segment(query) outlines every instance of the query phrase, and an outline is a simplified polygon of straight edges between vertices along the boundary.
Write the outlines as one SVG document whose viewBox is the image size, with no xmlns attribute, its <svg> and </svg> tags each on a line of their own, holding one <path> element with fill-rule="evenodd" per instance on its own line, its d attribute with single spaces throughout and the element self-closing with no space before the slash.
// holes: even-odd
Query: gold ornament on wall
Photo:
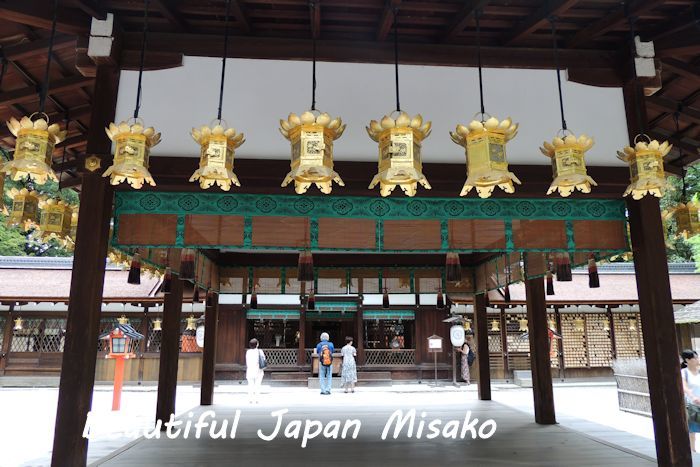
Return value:
<svg viewBox="0 0 700 467">
<path fill-rule="evenodd" d="M 13 188 L 8 193 L 12 201 L 9 211 L 9 215 L 7 221 L 7 226 L 17 226 L 22 225 L 24 230 L 28 230 L 37 225 L 39 210 L 39 203 L 40 199 L 39 194 L 35 191 L 31 191 L 24 188 L 21 189 Z"/>
<path fill-rule="evenodd" d="M 43 113 L 34 113 L 30 117 L 24 116 L 19 121 L 13 117 L 7 123 L 8 129 L 16 138 L 15 149 L 13 159 L 0 167 L 0 171 L 5 172 L 14 180 L 29 178 L 41 186 L 49 180 L 58 181 L 56 175 L 51 167 L 53 153 L 55 145 L 64 140 L 66 136 L 66 131 L 61 131 L 59 125 L 54 123 L 50 125 L 48 116 Z"/>
<path fill-rule="evenodd" d="M 622 151 L 618 151 L 618 158 L 629 165 L 631 182 L 622 196 L 632 195 L 633 199 L 638 200 L 648 194 L 658 197 L 662 197 L 666 182 L 663 164 L 663 159 L 670 151 L 672 147 L 667 141 L 661 143 L 656 140 L 651 140 L 647 135 L 638 135 L 635 139 L 635 147 L 626 146 Z M 637 141 L 642 137 L 648 141 Z"/>
<path fill-rule="evenodd" d="M 473 120 L 466 126 L 459 124 L 454 132 L 450 132 L 451 138 L 454 143 L 464 147 L 467 161 L 467 179 L 459 196 L 465 196 L 475 187 L 480 198 L 487 198 L 491 196 L 496 185 L 507 193 L 514 193 L 515 189 L 513 183 L 521 184 L 520 180 L 509 170 L 506 155 L 506 144 L 517 135 L 518 125 L 508 118 L 501 121 L 491 116 L 485 121 Z"/>
<path fill-rule="evenodd" d="M 588 175 L 585 160 L 585 154 L 594 144 L 593 139 L 585 135 L 578 137 L 571 133 L 563 137 L 557 136 L 550 143 L 545 141 L 540 149 L 543 154 L 551 159 L 553 180 L 547 192 L 548 195 L 556 191 L 563 197 L 568 197 L 576 190 L 586 193 L 590 193 L 591 185 L 597 186 L 596 182 Z"/>
<path fill-rule="evenodd" d="M 332 182 L 336 182 L 339 186 L 344 186 L 344 182 L 334 170 L 333 157 L 333 141 L 341 137 L 346 127 L 342 122 L 341 118 L 332 119 L 328 113 L 321 113 L 317 115 L 311 111 L 306 111 L 299 116 L 291 112 L 287 119 L 280 119 L 280 132 L 291 144 L 291 170 L 286 176 L 281 185 L 283 187 L 294 181 L 296 194 L 304 194 L 313 183 L 323 194 L 330 194 L 332 190 Z"/>
<path fill-rule="evenodd" d="M 423 123 L 423 117 L 419 114 L 412 118 L 407 113 L 402 111 L 395 120 L 390 116 L 384 116 L 380 121 L 372 120 L 366 129 L 371 139 L 379 143 L 378 171 L 369 186 L 370 190 L 380 183 L 380 194 L 384 197 L 389 196 L 396 186 L 400 186 L 404 193 L 410 197 L 415 196 L 418 183 L 427 189 L 431 189 L 429 182 L 422 172 L 421 146 L 423 140 L 431 134 L 431 122 Z"/>
<path fill-rule="evenodd" d="M 103 177 L 110 176 L 110 184 L 115 185 L 126 182 L 135 189 L 140 189 L 145 182 L 152 186 L 156 185 L 148 169 L 149 165 L 150 150 L 160 142 L 161 134 L 156 132 L 153 127 L 144 128 L 143 124 L 139 121 L 132 123 L 123 121 L 118 124 L 112 123 L 105 129 L 108 136 L 116 145 L 113 164 L 103 173 Z"/>
<path fill-rule="evenodd" d="M 245 141 L 243 133 L 237 133 L 234 128 L 226 128 L 222 125 L 223 121 L 219 121 L 219 124 L 192 129 L 191 136 L 201 146 L 199 168 L 193 174 L 189 180 L 191 182 L 198 180 L 202 189 L 207 189 L 215 184 L 225 191 L 229 191 L 232 184 L 240 187 L 240 182 L 233 171 L 235 154 L 235 149 L 242 145 Z"/>
</svg>

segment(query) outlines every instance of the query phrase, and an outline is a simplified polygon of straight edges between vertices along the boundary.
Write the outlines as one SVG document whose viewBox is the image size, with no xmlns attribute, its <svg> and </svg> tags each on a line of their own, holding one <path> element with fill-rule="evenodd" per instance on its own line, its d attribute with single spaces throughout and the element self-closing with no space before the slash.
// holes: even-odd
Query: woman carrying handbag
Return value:
<svg viewBox="0 0 700 467">
<path fill-rule="evenodd" d="M 249 403 L 258 403 L 260 388 L 264 374 L 264 369 L 267 365 L 265 356 L 262 350 L 258 348 L 259 344 L 258 340 L 254 338 L 249 341 L 249 348 L 246 353 L 246 378 L 248 382 L 248 389 Z"/>
</svg>

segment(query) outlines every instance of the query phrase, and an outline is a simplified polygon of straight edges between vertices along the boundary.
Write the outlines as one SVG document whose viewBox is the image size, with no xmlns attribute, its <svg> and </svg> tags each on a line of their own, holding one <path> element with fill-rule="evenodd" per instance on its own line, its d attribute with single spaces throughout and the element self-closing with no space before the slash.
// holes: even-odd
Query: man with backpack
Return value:
<svg viewBox="0 0 700 467">
<path fill-rule="evenodd" d="M 322 395 L 329 395 L 331 391 L 332 375 L 332 364 L 334 349 L 333 343 L 329 341 L 329 333 L 323 332 L 320 336 L 321 341 L 316 345 L 316 353 L 319 357 L 319 376 L 320 390 Z"/>
</svg>

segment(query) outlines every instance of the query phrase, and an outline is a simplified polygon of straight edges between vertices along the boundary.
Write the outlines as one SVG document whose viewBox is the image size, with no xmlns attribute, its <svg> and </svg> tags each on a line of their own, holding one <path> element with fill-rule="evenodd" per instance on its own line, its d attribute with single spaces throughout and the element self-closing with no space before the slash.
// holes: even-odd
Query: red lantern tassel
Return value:
<svg viewBox="0 0 700 467">
<path fill-rule="evenodd" d="M 127 282 L 130 284 L 140 284 L 140 280 L 141 266 L 140 257 L 139 253 L 135 253 L 132 259 L 129 271 Z"/>
<path fill-rule="evenodd" d="M 588 263 L 589 287 L 590 288 L 599 288 L 600 286 L 599 276 L 595 259 L 595 255 L 591 254 Z"/>
<path fill-rule="evenodd" d="M 554 295 L 553 276 L 551 270 L 546 271 L 546 295 Z"/>
<path fill-rule="evenodd" d="M 461 282 L 461 266 L 460 261 L 459 254 L 455 253 L 447 253 L 446 258 L 446 280 L 449 282 Z"/>
<path fill-rule="evenodd" d="M 387 308 L 389 308 L 390 304 L 388 289 L 385 288 L 384 290 L 382 303 L 382 307 L 386 309 Z"/>
<path fill-rule="evenodd" d="M 313 290 L 312 290 L 308 298 L 307 305 L 307 309 L 310 310 L 315 310 L 315 295 Z"/>
<path fill-rule="evenodd" d="M 437 308 L 439 309 L 443 309 L 445 308 L 445 304 L 444 297 L 443 293 L 441 289 L 438 290 L 437 301 Z"/>
<path fill-rule="evenodd" d="M 212 307 L 214 304 L 214 292 L 210 287 L 207 291 L 206 296 L 205 306 L 208 307 Z"/>
<path fill-rule="evenodd" d="M 509 302 L 511 301 L 511 297 L 508 284 L 506 285 L 504 289 L 504 300 L 505 302 Z"/>
<path fill-rule="evenodd" d="M 570 259 L 568 252 L 561 254 L 561 277 L 557 277 L 559 281 L 572 281 L 572 273 Z"/>
<path fill-rule="evenodd" d="M 171 292 L 172 282 L 172 272 L 170 267 L 166 267 L 165 271 L 162 285 L 161 290 L 164 294 L 170 293 Z"/>
<path fill-rule="evenodd" d="M 194 251 L 190 249 L 183 249 L 181 254 L 180 275 L 180 279 L 187 280 L 193 280 L 195 272 L 194 271 Z"/>
<path fill-rule="evenodd" d="M 298 268 L 298 281 L 303 282 L 310 282 L 314 281 L 313 258 L 311 251 L 303 251 L 299 253 Z"/>
<path fill-rule="evenodd" d="M 251 309 L 257 309 L 258 303 L 257 297 L 257 293 L 254 289 L 251 296 L 251 301 L 250 305 Z"/>
</svg>

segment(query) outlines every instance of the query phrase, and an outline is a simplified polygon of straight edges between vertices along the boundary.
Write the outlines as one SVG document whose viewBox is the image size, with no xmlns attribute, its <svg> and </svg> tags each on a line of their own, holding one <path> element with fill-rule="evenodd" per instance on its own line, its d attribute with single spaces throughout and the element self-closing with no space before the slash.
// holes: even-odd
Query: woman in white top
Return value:
<svg viewBox="0 0 700 467">
<path fill-rule="evenodd" d="M 260 358 L 265 359 L 263 351 L 258 348 L 259 343 L 257 339 L 254 338 L 249 341 L 249 348 L 246 353 L 246 378 L 248 382 L 248 387 L 249 403 L 258 403 L 258 395 L 259 397 L 261 383 L 264 375 L 264 369 L 260 367 Z"/>
<path fill-rule="evenodd" d="M 689 349 L 683 351 L 681 355 L 682 358 L 681 369 L 683 389 L 685 394 L 686 404 L 696 405 L 700 406 L 700 379 L 698 355 L 695 351 Z M 695 453 L 695 434 L 700 432 L 700 423 L 688 419 L 691 450 Z"/>
</svg>

